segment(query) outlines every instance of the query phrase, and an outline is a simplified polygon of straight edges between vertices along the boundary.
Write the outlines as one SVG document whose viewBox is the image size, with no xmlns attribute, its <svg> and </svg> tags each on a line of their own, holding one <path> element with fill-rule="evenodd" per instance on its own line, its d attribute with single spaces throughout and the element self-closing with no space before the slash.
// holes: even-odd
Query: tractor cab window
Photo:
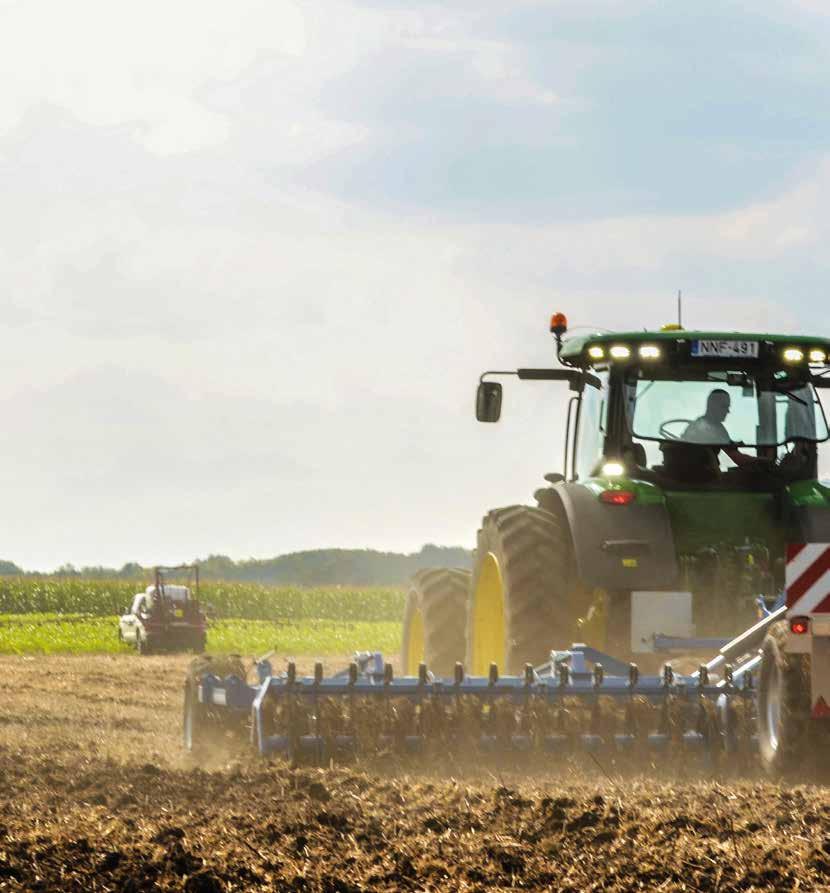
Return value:
<svg viewBox="0 0 830 893">
<path fill-rule="evenodd" d="M 705 370 L 694 369 L 636 370 L 629 373 L 626 384 L 626 415 L 632 437 L 645 443 L 650 466 L 659 461 L 660 444 L 685 443 L 714 448 L 716 455 L 742 448 L 773 449 L 781 457 L 798 441 L 819 442 L 828 439 L 828 428 L 820 402 L 812 384 L 783 370 L 757 378 L 745 370 Z"/>
<path fill-rule="evenodd" d="M 583 480 L 590 477 L 595 471 L 597 465 L 602 460 L 606 431 L 607 399 L 607 372 L 596 372 L 600 384 L 599 388 L 586 383 L 581 399 L 578 420 L 575 453 L 575 469 L 577 478 Z"/>
</svg>

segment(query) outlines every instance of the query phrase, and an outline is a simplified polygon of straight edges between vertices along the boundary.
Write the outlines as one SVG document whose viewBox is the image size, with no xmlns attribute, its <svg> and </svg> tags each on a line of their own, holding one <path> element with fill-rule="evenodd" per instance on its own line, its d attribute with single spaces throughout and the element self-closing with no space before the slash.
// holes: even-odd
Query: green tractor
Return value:
<svg viewBox="0 0 830 893">
<path fill-rule="evenodd" d="M 415 576 L 407 598 L 402 649 L 404 671 L 412 676 L 424 662 L 437 674 L 451 675 L 457 661 L 475 676 L 486 676 L 493 664 L 510 675 L 547 661 L 551 652 L 581 641 L 623 660 L 658 666 L 669 655 L 706 650 L 736 635 L 783 602 L 787 543 L 830 543 L 830 486 L 818 480 L 818 445 L 830 436 L 818 391 L 830 386 L 830 340 L 817 337 L 692 331 L 669 325 L 659 331 L 564 337 L 568 326 L 563 315 L 551 319 L 559 367 L 483 373 L 477 390 L 476 413 L 480 422 L 493 423 L 500 419 L 503 392 L 498 377 L 567 382 L 571 393 L 563 420 L 564 468 L 544 476 L 548 485 L 535 492 L 536 506 L 516 505 L 488 511 L 479 530 L 473 570 L 427 570 Z"/>
<path fill-rule="evenodd" d="M 564 417 L 564 467 L 535 493 L 536 506 L 515 505 L 488 511 L 480 527 L 473 570 L 424 569 L 415 576 L 406 601 L 400 676 L 378 651 L 359 651 L 346 669 L 326 678 L 320 663 L 312 676 L 300 677 L 292 661 L 280 674 L 263 658 L 253 686 L 203 667 L 187 682 L 184 739 L 191 748 L 212 722 L 251 723 L 251 740 L 263 755 L 275 753 L 326 763 L 340 754 L 373 753 L 432 754 L 455 740 L 478 758 L 544 752 L 554 766 L 578 751 L 601 752 L 622 767 L 659 753 L 684 761 L 695 751 L 704 754 L 706 771 L 723 764 L 745 765 L 745 755 L 756 751 L 770 773 L 801 772 L 825 752 L 830 728 L 830 487 L 818 481 L 818 445 L 830 436 L 818 392 L 830 384 L 830 341 L 814 337 L 665 330 L 565 338 L 566 320 L 558 313 L 552 321 L 559 367 L 483 373 L 475 408 L 481 422 L 499 421 L 503 392 L 497 376 L 568 383 L 571 394 Z M 362 701 L 371 703 L 368 723 L 359 720 Z M 697 663 L 697 652 L 709 652 L 709 661 Z"/>
</svg>

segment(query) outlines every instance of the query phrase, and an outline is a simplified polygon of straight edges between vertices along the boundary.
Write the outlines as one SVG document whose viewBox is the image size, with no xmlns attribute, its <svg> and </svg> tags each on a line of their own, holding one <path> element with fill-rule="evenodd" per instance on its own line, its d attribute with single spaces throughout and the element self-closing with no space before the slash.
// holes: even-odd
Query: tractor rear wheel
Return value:
<svg viewBox="0 0 830 893">
<path fill-rule="evenodd" d="M 467 620 L 467 666 L 474 675 L 487 675 L 490 663 L 495 663 L 501 671 L 513 674 L 521 672 L 525 663 L 540 664 L 546 660 L 551 649 L 569 647 L 576 628 L 576 619 L 569 603 L 574 574 L 571 542 L 566 523 L 560 515 L 538 508 L 519 505 L 493 510 L 485 516 L 479 533 Z"/>
<path fill-rule="evenodd" d="M 785 648 L 788 633 L 786 622 L 780 621 L 771 626 L 763 643 L 757 714 L 760 757 L 764 769 L 773 776 L 786 775 L 797 770 L 803 772 L 805 759 L 811 755 L 812 722 L 810 716 L 810 664 L 808 655 L 786 653 Z"/>
<path fill-rule="evenodd" d="M 466 604 L 470 578 L 470 571 L 458 569 L 425 569 L 416 573 L 411 582 L 406 601 L 403 630 L 402 664 L 405 675 L 416 675 L 421 662 L 437 675 L 450 675 L 456 662 L 463 661 L 465 652 Z"/>
<path fill-rule="evenodd" d="M 136 630 L 136 639 L 135 643 L 138 654 L 143 655 L 147 655 L 151 653 L 150 644 L 146 636 L 142 634 L 141 630 Z"/>
</svg>

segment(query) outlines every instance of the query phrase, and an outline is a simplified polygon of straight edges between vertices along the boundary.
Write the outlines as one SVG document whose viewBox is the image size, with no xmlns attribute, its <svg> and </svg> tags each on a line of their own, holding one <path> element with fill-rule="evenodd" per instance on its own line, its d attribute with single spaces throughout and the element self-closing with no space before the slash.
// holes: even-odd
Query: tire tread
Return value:
<svg viewBox="0 0 830 893">
<path fill-rule="evenodd" d="M 404 621 L 402 659 L 405 668 L 408 660 L 407 650 L 409 625 L 416 610 L 421 613 L 424 631 L 424 660 L 430 670 L 438 675 L 451 675 L 455 662 L 464 660 L 467 616 L 466 607 L 471 573 L 465 569 L 439 568 L 420 570 L 413 576 L 407 598 Z"/>
<path fill-rule="evenodd" d="M 482 557 L 491 552 L 496 556 L 502 571 L 504 587 L 506 638 L 506 673 L 519 673 L 526 663 L 539 664 L 546 659 L 550 649 L 570 645 L 568 637 L 573 631 L 575 618 L 570 616 L 567 596 L 572 576 L 572 552 L 567 524 L 561 515 L 543 508 L 515 505 L 490 511 L 484 518 L 478 534 L 477 562 L 471 592 L 475 592 L 475 581 Z M 467 663 L 472 660 L 472 597 L 469 605 Z"/>
</svg>

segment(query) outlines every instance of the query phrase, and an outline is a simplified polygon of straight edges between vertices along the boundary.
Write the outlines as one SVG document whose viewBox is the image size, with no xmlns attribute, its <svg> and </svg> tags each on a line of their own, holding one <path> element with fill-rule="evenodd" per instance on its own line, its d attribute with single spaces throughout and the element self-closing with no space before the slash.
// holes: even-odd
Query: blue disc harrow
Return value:
<svg viewBox="0 0 830 893">
<path fill-rule="evenodd" d="M 587 646 L 575 643 L 569 650 L 551 652 L 549 661 L 538 667 L 527 665 L 521 675 L 502 676 L 494 664 L 486 677 L 467 676 L 459 663 L 451 677 L 437 677 L 422 663 L 416 676 L 397 676 L 379 652 L 359 652 L 345 669 L 327 677 L 318 662 L 312 675 L 299 675 L 291 661 L 277 674 L 269 657 L 256 662 L 257 681 L 251 685 L 237 673 L 222 676 L 211 671 L 209 662 L 185 683 L 184 742 L 191 751 L 214 745 L 219 734 L 246 731 L 254 748 L 262 755 L 279 754 L 292 760 L 322 763 L 376 753 L 409 754 L 460 752 L 474 755 L 535 753 L 560 754 L 582 751 L 625 754 L 660 753 L 674 748 L 702 753 L 708 761 L 751 752 L 755 746 L 755 677 L 760 661 L 759 648 L 768 626 L 785 613 L 782 607 L 721 648 L 714 657 L 691 674 L 678 674 L 668 662 L 657 675 L 643 675 L 636 664 L 627 664 Z"/>
</svg>

